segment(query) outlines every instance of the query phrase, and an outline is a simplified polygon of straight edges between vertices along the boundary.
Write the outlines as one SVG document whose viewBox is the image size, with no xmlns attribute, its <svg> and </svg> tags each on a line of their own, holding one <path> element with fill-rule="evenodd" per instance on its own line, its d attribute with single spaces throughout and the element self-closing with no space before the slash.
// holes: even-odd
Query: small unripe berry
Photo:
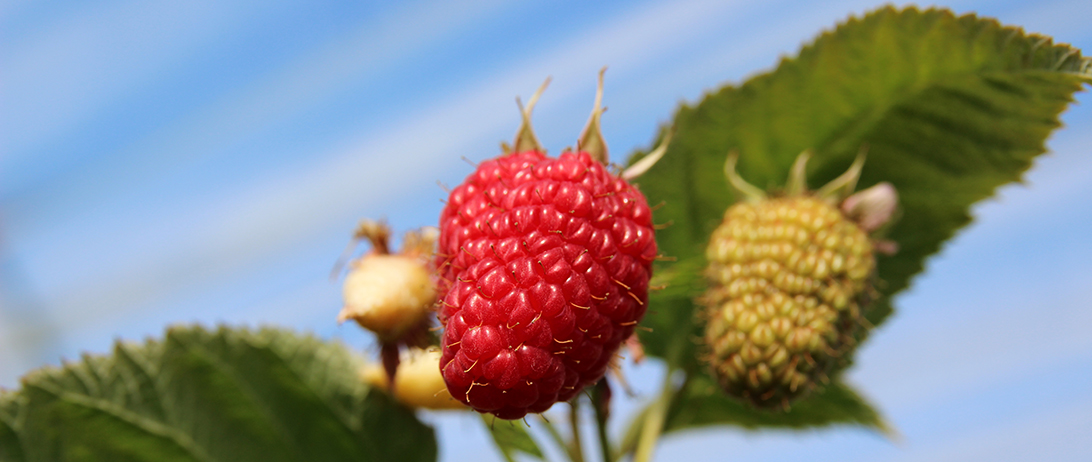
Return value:
<svg viewBox="0 0 1092 462">
<path fill-rule="evenodd" d="M 792 400 L 801 397 L 847 365 L 860 337 L 866 332 L 862 314 L 869 300 L 875 264 L 873 245 L 867 231 L 837 206 L 847 184 L 855 183 L 861 157 L 847 175 L 814 194 L 807 191 L 802 176 L 806 155 L 801 156 L 790 179 L 790 194 L 772 199 L 734 175 L 734 158 L 730 159 L 729 180 L 748 199 L 731 206 L 725 213 L 723 222 L 712 234 L 706 250 L 708 289 L 702 299 L 707 323 L 704 338 L 709 351 L 709 365 L 726 392 L 760 407 L 787 407 Z M 855 197 L 848 210 L 865 219 L 873 230 L 891 218 L 897 197 L 889 184 Z"/>
<path fill-rule="evenodd" d="M 818 199 L 802 196 L 736 204 L 726 212 L 724 222 L 713 232 L 707 249 L 709 290 L 703 298 L 709 309 L 705 338 L 713 357 L 713 369 L 728 392 L 761 406 L 779 405 L 808 391 L 816 381 L 833 371 L 841 363 L 843 350 L 852 347 L 860 313 L 857 297 L 865 288 L 874 265 L 870 248 L 857 243 L 868 243 L 868 236 L 833 207 Z"/>
<path fill-rule="evenodd" d="M 376 334 L 381 344 L 388 347 L 385 357 L 393 364 L 397 362 L 397 344 L 420 344 L 436 301 L 437 294 L 430 264 L 438 230 L 430 228 L 407 232 L 403 241 L 403 250 L 397 254 L 391 253 L 389 246 L 390 231 L 385 223 L 371 220 L 363 220 L 354 234 L 355 240 L 366 239 L 372 244 L 372 250 L 364 256 L 350 263 L 350 271 L 343 286 L 344 306 L 338 316 L 338 323 L 351 319 Z"/>
<path fill-rule="evenodd" d="M 369 364 L 362 372 L 363 380 L 372 385 L 387 390 L 400 402 L 410 407 L 438 410 L 459 410 L 468 409 L 465 405 L 453 398 L 448 391 L 439 370 L 440 351 L 436 348 L 426 350 L 411 348 L 402 353 L 395 377 L 393 391 L 389 385 L 389 380 L 381 365 Z"/>
<path fill-rule="evenodd" d="M 400 255 L 387 255 L 371 254 L 353 262 L 345 282 L 343 291 L 345 306 L 337 317 L 339 322 L 352 319 L 384 340 L 399 338 L 411 328 L 421 323 L 430 313 L 436 298 L 434 284 L 425 263 L 416 257 Z"/>
</svg>

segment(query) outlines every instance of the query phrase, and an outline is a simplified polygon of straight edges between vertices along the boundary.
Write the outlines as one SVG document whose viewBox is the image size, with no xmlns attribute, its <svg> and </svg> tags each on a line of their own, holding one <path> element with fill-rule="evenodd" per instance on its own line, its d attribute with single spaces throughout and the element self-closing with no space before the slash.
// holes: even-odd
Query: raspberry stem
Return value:
<svg viewBox="0 0 1092 462">
<path fill-rule="evenodd" d="M 385 342 L 381 344 L 380 356 L 382 364 L 392 391 L 393 390 L 396 377 L 396 372 L 400 361 L 398 343 L 389 343 Z"/>
<path fill-rule="evenodd" d="M 572 437 L 570 449 L 570 457 L 573 462 L 584 462 L 582 442 L 580 433 L 579 416 L 579 402 L 582 396 L 578 395 L 569 402 L 571 408 L 569 416 L 572 433 Z"/>
<path fill-rule="evenodd" d="M 595 418 L 597 433 L 601 455 L 603 461 L 613 461 L 612 452 L 608 435 L 607 434 L 607 420 L 609 416 L 609 412 L 611 397 L 611 391 L 606 378 L 602 378 L 591 391 L 592 402 L 595 413 Z"/>
</svg>

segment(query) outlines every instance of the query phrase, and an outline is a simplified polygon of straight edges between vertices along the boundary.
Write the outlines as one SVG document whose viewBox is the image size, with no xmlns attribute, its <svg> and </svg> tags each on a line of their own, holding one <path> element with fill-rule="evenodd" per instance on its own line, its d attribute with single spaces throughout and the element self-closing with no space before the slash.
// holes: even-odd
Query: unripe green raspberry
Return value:
<svg viewBox="0 0 1092 462">
<path fill-rule="evenodd" d="M 704 339 L 709 349 L 710 366 L 726 392 L 760 407 L 784 407 L 848 364 L 857 339 L 863 334 L 862 303 L 871 289 L 870 280 L 875 268 L 873 245 L 868 234 L 837 207 L 838 200 L 807 192 L 801 179 L 790 179 L 789 196 L 769 198 L 743 186 L 751 200 L 734 204 L 725 213 L 723 222 L 712 234 L 706 251 L 709 288 L 701 300 L 706 306 L 707 321 Z M 738 189 L 742 180 L 734 177 L 734 167 L 728 174 Z M 803 175 L 802 162 L 794 174 Z"/>
</svg>

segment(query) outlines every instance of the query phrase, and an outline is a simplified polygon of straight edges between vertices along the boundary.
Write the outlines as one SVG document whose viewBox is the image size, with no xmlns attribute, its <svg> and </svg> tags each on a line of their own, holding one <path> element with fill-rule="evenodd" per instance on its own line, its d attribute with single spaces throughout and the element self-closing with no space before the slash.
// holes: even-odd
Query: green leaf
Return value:
<svg viewBox="0 0 1092 462">
<path fill-rule="evenodd" d="M 670 363 L 689 371 L 700 368 L 699 355 L 696 350 L 696 340 L 702 336 L 694 300 L 706 288 L 702 273 L 706 263 L 703 256 L 690 256 L 671 263 L 656 266 L 650 287 L 664 287 L 659 290 L 651 291 L 649 295 L 649 307 L 642 325 L 648 329 L 637 331 L 646 353 L 664 358 Z"/>
<path fill-rule="evenodd" d="M 859 184 L 860 190 L 885 180 L 894 184 L 900 195 L 902 217 L 886 237 L 900 245 L 897 255 L 878 258 L 880 298 L 865 314 L 874 325 L 880 325 L 891 313 L 890 297 L 907 287 L 929 257 L 970 220 L 969 206 L 989 196 L 1001 185 L 1019 180 L 1034 158 L 1045 151 L 1044 140 L 1059 124 L 1058 117 L 1086 82 L 1092 81 L 1092 62 L 1074 48 L 975 15 L 955 16 L 950 11 L 886 8 L 846 22 L 802 49 L 798 57 L 784 59 L 774 71 L 754 77 L 740 86 L 726 86 L 706 96 L 698 105 L 680 107 L 673 121 L 674 137 L 664 158 L 637 181 L 651 203 L 666 203 L 655 212 L 657 223 L 672 223 L 656 235 L 662 254 L 679 259 L 674 270 L 669 262 L 656 267 L 659 282 L 680 287 L 651 295 L 649 312 L 642 324 L 653 330 L 640 334 L 647 352 L 691 373 L 698 370 L 700 326 L 693 299 L 701 294 L 704 282 L 696 273 L 704 263 L 704 247 L 727 207 L 735 201 L 722 170 L 729 151 L 740 152 L 738 171 L 748 182 L 770 190 L 784 186 L 793 160 L 805 149 L 815 150 L 807 169 L 810 187 L 821 186 L 845 170 L 861 147 L 868 146 L 868 156 Z M 829 392 L 798 404 L 805 408 L 835 405 Z M 793 425 L 791 418 L 756 420 L 755 425 Z M 875 412 L 863 405 L 858 422 Z"/>
<path fill-rule="evenodd" d="M 750 428 L 773 426 L 793 428 L 805 428 L 839 423 L 861 425 L 890 435 L 892 431 L 879 414 L 857 393 L 844 383 L 836 382 L 825 387 L 811 399 L 803 400 L 791 406 L 790 410 L 777 413 L 756 409 L 740 401 L 730 398 L 720 391 L 719 387 L 709 376 L 699 375 L 682 390 L 670 407 L 665 425 L 665 432 L 703 426 L 727 424 Z"/>
<path fill-rule="evenodd" d="M 386 394 L 369 389 L 359 378 L 360 362 L 341 346 L 281 330 L 237 330 L 222 328 L 212 333 L 196 326 L 169 329 L 165 339 L 140 345 L 117 343 L 112 356 L 85 356 L 81 361 L 58 369 L 39 370 L 26 377 L 16 399 L 20 400 L 16 425 L 0 426 L 0 442 L 4 442 L 5 429 L 13 430 L 28 460 L 208 461 L 215 460 L 263 461 L 436 460 L 436 444 L 432 429 L 419 422 L 411 411 L 393 402 Z M 0 405 L 0 422 L 10 422 L 11 406 Z"/>
<path fill-rule="evenodd" d="M 497 419 L 493 416 L 481 414 L 482 422 L 489 431 L 495 443 L 507 462 L 515 461 L 515 453 L 521 452 L 540 460 L 544 460 L 544 456 L 537 444 L 526 430 L 522 421 L 513 421 Z"/>
<path fill-rule="evenodd" d="M 669 408 L 662 432 L 666 434 L 689 429 L 720 425 L 729 425 L 750 429 L 773 427 L 800 429 L 819 427 L 834 424 L 857 425 L 875 430 L 894 439 L 898 435 L 866 400 L 845 383 L 835 382 L 825 387 L 815 395 L 792 405 L 789 411 L 774 413 L 753 408 L 749 405 L 725 395 L 713 379 L 703 374 L 697 374 L 691 378 L 675 396 Z M 647 408 L 634 419 L 623 440 L 623 448 L 629 452 L 635 447 Z"/>
<path fill-rule="evenodd" d="M 23 400 L 17 393 L 0 390 L 0 462 L 21 462 L 25 460 L 19 436 L 22 427 L 21 420 L 21 412 L 23 408 Z"/>
<path fill-rule="evenodd" d="M 912 275 L 920 272 L 923 260 L 969 221 L 968 206 L 989 196 L 998 186 L 1018 180 L 1035 156 L 1044 152 L 1044 139 L 1059 125 L 1058 116 L 1085 82 L 1092 80 L 1092 62 L 1070 46 L 1052 44 L 1051 40 L 971 15 L 957 17 L 945 10 L 898 10 L 888 7 L 858 19 L 852 19 L 804 48 L 797 58 L 784 60 L 775 71 L 755 77 L 738 87 L 727 85 L 694 106 L 681 106 L 674 120 L 675 136 L 664 158 L 638 181 L 650 203 L 667 203 L 656 211 L 657 221 L 673 223 L 656 236 L 663 254 L 681 259 L 701 258 L 710 234 L 734 199 L 722 171 L 728 151 L 740 152 L 739 172 L 750 183 L 773 188 L 783 185 L 794 158 L 806 148 L 816 149 L 808 168 L 811 186 L 822 185 L 845 170 L 863 144 L 870 148 L 859 187 L 890 181 L 898 188 L 904 213 L 889 237 L 902 247 L 896 256 L 879 258 L 880 289 L 888 297 L 906 287 Z M 660 332 L 650 336 L 672 335 L 694 318 L 654 306 L 645 324 Z M 869 314 L 874 323 L 882 322 L 890 310 L 885 306 Z M 666 351 L 650 348 L 650 354 L 664 356 Z"/>
</svg>

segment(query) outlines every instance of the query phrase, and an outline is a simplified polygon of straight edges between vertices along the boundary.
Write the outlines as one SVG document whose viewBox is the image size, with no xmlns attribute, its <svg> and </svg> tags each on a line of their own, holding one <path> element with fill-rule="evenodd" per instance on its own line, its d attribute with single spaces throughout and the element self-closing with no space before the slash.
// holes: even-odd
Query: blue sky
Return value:
<svg viewBox="0 0 1092 462">
<path fill-rule="evenodd" d="M 355 327 L 335 325 L 341 290 L 327 275 L 358 219 L 386 217 L 398 231 L 435 223 L 444 193 L 436 183 L 457 184 L 472 169 L 465 161 L 493 157 L 519 124 L 514 97 L 528 97 L 547 75 L 554 80 L 536 109 L 535 126 L 542 141 L 553 153 L 573 144 L 590 111 L 598 68 L 608 65 L 603 126 L 616 160 L 648 142 L 681 101 L 693 102 L 718 85 L 764 71 L 836 22 L 879 6 L 867 1 L 486 2 L 134 1 L 77 2 L 16 0 L 0 2 L 0 386 L 12 387 L 26 370 L 89 352 L 106 352 L 114 339 L 158 335 L 168 323 L 279 324 L 366 347 L 372 342 Z M 897 443 L 852 427 L 796 432 L 699 431 L 665 439 L 658 459 L 720 460 L 730 450 L 733 460 L 1083 460 L 1092 449 L 1092 334 L 1088 287 L 1092 287 L 1092 250 L 1085 231 L 1091 226 L 1092 114 L 1082 93 L 1048 143 L 1052 153 L 1039 159 L 1021 185 L 1011 185 L 972 210 L 977 220 L 926 264 L 928 269 L 898 301 L 899 311 L 865 346 L 850 377 L 887 415 L 903 436 Z M 959 1 L 945 4 L 960 13 L 977 12 L 1092 51 L 1088 1 Z M 473 416 L 427 415 L 440 429 L 443 460 L 480 459 L 485 437 Z M 650 363 L 629 370 L 644 395 L 622 403 L 618 414 L 630 412 L 652 393 L 662 369 Z"/>
</svg>

